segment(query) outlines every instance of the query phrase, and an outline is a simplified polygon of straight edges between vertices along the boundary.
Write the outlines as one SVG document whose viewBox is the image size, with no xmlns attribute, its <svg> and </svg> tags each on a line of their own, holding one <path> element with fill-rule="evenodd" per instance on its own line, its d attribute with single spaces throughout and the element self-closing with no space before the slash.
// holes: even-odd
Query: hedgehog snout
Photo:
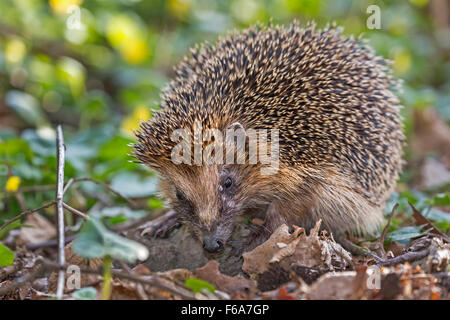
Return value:
<svg viewBox="0 0 450 320">
<path fill-rule="evenodd" d="M 203 247 L 207 252 L 212 253 L 218 253 L 223 251 L 224 247 L 224 241 L 220 238 L 219 238 L 217 234 L 213 233 L 214 234 L 207 234 L 203 236 Z"/>
</svg>

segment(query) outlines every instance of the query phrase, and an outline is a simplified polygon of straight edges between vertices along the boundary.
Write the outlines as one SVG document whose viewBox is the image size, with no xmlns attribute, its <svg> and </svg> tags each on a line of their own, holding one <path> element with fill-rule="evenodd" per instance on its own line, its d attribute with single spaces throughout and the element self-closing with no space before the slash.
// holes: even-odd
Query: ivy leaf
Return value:
<svg viewBox="0 0 450 320">
<path fill-rule="evenodd" d="M 158 188 L 157 182 L 157 178 L 154 176 L 142 178 L 137 174 L 133 172 L 121 172 L 114 177 L 111 182 L 111 188 L 112 188 L 123 195 L 129 197 L 145 197 L 153 195 L 157 192 Z"/>
<path fill-rule="evenodd" d="M 4 245 L 0 243 L 0 267 L 12 265 L 14 261 L 14 252 Z"/>
<path fill-rule="evenodd" d="M 420 230 L 426 225 L 424 224 L 425 225 L 415 226 L 410 226 L 401 228 L 395 231 L 391 232 L 387 235 L 387 240 L 391 241 L 392 242 L 399 242 L 408 241 L 413 238 L 419 237 L 428 233 L 431 229 L 432 228 L 422 231 Z"/>
<path fill-rule="evenodd" d="M 450 193 L 442 193 L 437 195 L 431 199 L 426 200 L 425 202 L 433 206 L 445 206 L 450 205 Z"/>
<path fill-rule="evenodd" d="M 97 291 L 95 288 L 91 287 L 87 287 L 79 289 L 72 293 L 72 297 L 76 299 L 77 300 L 95 300 L 97 297 Z"/>
<path fill-rule="evenodd" d="M 97 258 L 104 258 L 105 256 L 109 256 L 115 259 L 122 260 L 130 263 L 134 263 L 138 260 L 144 261 L 148 258 L 149 253 L 146 247 L 141 244 L 118 235 L 109 230 L 103 225 L 99 219 L 95 217 L 93 217 L 85 222 L 80 234 L 73 244 L 73 250 L 78 254 L 86 259 Z"/>
<path fill-rule="evenodd" d="M 190 289 L 194 292 L 197 293 L 201 291 L 202 289 L 206 289 L 211 292 L 214 293 L 215 289 L 215 286 L 203 280 L 196 278 L 187 278 L 185 282 L 185 286 Z"/>
</svg>

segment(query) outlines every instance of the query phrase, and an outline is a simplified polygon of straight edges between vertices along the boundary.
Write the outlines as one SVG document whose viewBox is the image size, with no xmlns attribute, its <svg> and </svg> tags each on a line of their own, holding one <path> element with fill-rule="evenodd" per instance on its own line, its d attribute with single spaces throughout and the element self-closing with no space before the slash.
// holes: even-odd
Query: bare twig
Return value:
<svg viewBox="0 0 450 320">
<path fill-rule="evenodd" d="M 21 213 L 15 217 L 11 219 L 6 222 L 1 226 L 0 227 L 0 231 L 6 228 L 6 227 L 14 222 L 23 218 L 29 214 L 31 214 L 47 208 L 53 205 L 58 201 L 54 200 L 50 202 L 49 202 L 38 208 L 30 210 L 25 211 Z M 69 211 L 85 219 L 89 219 L 89 216 L 83 213 L 76 209 L 71 207 L 63 202 L 63 207 L 67 209 Z"/>
<path fill-rule="evenodd" d="M 403 254 L 393 258 L 384 260 L 378 263 L 377 262 L 377 266 L 390 266 L 402 263 L 416 261 L 425 258 L 429 253 L 429 248 L 419 251 L 411 252 L 407 252 Z"/>
<path fill-rule="evenodd" d="M 0 228 L 0 231 L 7 227 L 9 225 L 16 221 L 21 219 L 29 214 L 37 212 L 41 210 L 49 207 L 55 204 L 56 203 L 55 199 L 54 201 L 49 202 L 38 208 L 32 210 L 28 210 L 21 213 L 20 214 L 4 223 Z"/>
<path fill-rule="evenodd" d="M 72 213 L 81 217 L 86 220 L 90 219 L 89 218 L 89 216 L 82 212 L 70 206 L 63 202 L 62 204 L 64 208 Z"/>
<path fill-rule="evenodd" d="M 130 273 L 114 270 L 112 270 L 112 275 L 118 278 L 125 279 L 135 282 L 160 288 L 184 299 L 192 300 L 196 297 L 187 289 L 166 283 L 156 276 L 137 276 Z M 0 297 L 15 289 L 20 287 L 26 283 L 30 283 L 48 270 L 61 271 L 66 272 L 68 265 L 61 265 L 41 258 L 36 261 L 36 269 L 30 273 L 27 277 L 13 281 L 13 282 L 0 288 Z M 102 276 L 103 272 L 102 268 L 97 269 L 93 269 L 85 267 L 80 267 L 80 272 L 87 274 L 98 274 Z"/>
<path fill-rule="evenodd" d="M 65 265 L 65 254 L 64 250 L 65 244 L 64 235 L 64 222 L 63 199 L 64 174 L 65 156 L 65 147 L 63 137 L 62 129 L 59 124 L 57 127 L 57 179 L 56 202 L 57 206 L 58 246 L 58 262 L 60 266 Z M 58 273 L 58 278 L 56 295 L 58 299 L 61 299 L 63 295 L 64 285 L 64 270 L 60 269 Z"/>
<path fill-rule="evenodd" d="M 143 286 L 142 283 L 138 283 L 137 282 L 136 287 L 137 294 L 141 300 L 148 300 L 148 296 L 146 294 Z M 120 260 L 118 260 L 119 265 L 120 265 L 125 272 L 129 274 L 132 274 L 132 271 L 126 263 Z"/>
<path fill-rule="evenodd" d="M 182 298 L 191 300 L 196 298 L 188 289 L 167 283 L 155 276 L 137 276 L 132 274 L 129 268 L 124 272 L 116 270 L 112 270 L 112 275 L 118 278 L 125 279 L 144 285 L 148 285 L 162 289 Z M 0 287 L 0 297 L 10 292 L 15 289 L 19 288 L 39 277 L 47 271 L 65 271 L 68 267 L 68 265 L 61 265 L 45 259 L 39 258 L 36 262 L 34 269 L 29 275 L 23 278 L 19 278 L 7 285 Z M 80 267 L 80 272 L 87 274 L 95 274 L 102 275 L 103 272 L 102 268 L 94 269 L 84 267 Z"/>
<path fill-rule="evenodd" d="M 26 249 L 29 250 L 35 250 L 40 248 L 53 247 L 57 246 L 58 244 L 58 239 L 56 238 L 50 240 L 34 243 L 30 243 L 26 244 Z M 65 238 L 65 244 L 69 243 L 70 242 L 75 239 L 77 235 L 71 235 L 66 237 Z"/>
<path fill-rule="evenodd" d="M 393 208 L 389 216 L 388 222 L 383 230 L 381 235 L 373 244 L 373 250 L 376 250 L 376 252 L 379 256 L 381 252 L 381 257 L 384 259 L 386 257 L 386 253 L 384 247 L 384 242 L 388 232 L 391 222 L 392 219 L 399 205 L 400 204 L 396 203 Z"/>
<path fill-rule="evenodd" d="M 108 190 L 119 197 L 120 197 L 129 203 L 131 207 L 136 208 L 137 206 L 135 202 L 131 199 L 123 195 L 112 188 L 107 184 L 88 177 L 84 177 L 82 178 L 71 178 L 67 183 L 64 188 L 63 193 L 64 194 L 73 183 L 78 182 L 89 181 L 101 186 Z"/>
</svg>

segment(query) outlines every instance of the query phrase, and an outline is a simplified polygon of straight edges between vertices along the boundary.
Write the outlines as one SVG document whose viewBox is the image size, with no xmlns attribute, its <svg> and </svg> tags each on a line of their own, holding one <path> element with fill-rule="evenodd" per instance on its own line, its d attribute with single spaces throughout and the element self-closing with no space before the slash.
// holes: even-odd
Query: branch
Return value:
<svg viewBox="0 0 450 320">
<path fill-rule="evenodd" d="M 90 217 L 84 213 L 70 206 L 63 202 L 62 204 L 64 208 L 72 213 L 81 217 L 86 220 L 88 220 Z"/>
<path fill-rule="evenodd" d="M 16 221 L 21 219 L 29 214 L 37 212 L 41 210 L 49 207 L 55 204 L 56 202 L 56 200 L 52 200 L 54 201 L 49 202 L 38 208 L 32 210 L 28 210 L 21 213 L 17 216 L 11 219 L 6 222 L 0 227 L 0 231 L 7 227 L 9 225 Z"/>
<path fill-rule="evenodd" d="M 189 291 L 187 289 L 166 283 L 156 276 L 137 276 L 120 271 L 112 270 L 112 273 L 115 277 L 129 280 L 135 282 L 160 288 L 170 292 L 171 293 L 182 298 L 192 300 L 196 297 Z M 0 297 L 15 289 L 20 287 L 27 282 L 31 282 L 42 274 L 47 270 L 65 272 L 68 266 L 69 265 L 62 265 L 40 258 L 35 262 L 38 266 L 36 270 L 23 279 L 16 280 L 8 285 L 0 287 Z M 87 274 L 94 274 L 103 275 L 103 269 L 93 269 L 84 267 L 80 267 L 80 272 Z"/>
<path fill-rule="evenodd" d="M 386 252 L 384 248 L 384 242 L 388 232 L 391 222 L 392 219 L 399 205 L 400 204 L 396 203 L 393 208 L 389 216 L 388 222 L 383 230 L 381 235 L 373 244 L 374 248 L 377 252 L 377 255 L 381 253 L 382 259 L 386 258 Z"/>
<path fill-rule="evenodd" d="M 389 259 L 387 259 L 378 263 L 377 262 L 377 266 L 390 266 L 407 262 L 411 262 L 423 259 L 424 258 L 429 254 L 429 248 L 419 251 L 411 252 L 407 252 L 399 256 Z"/>
<path fill-rule="evenodd" d="M 64 222 L 63 199 L 64 172 L 65 158 L 65 147 L 63 137 L 62 129 L 59 124 L 57 127 L 57 184 L 56 197 L 58 228 L 58 262 L 60 266 L 65 265 L 65 254 L 64 250 L 65 244 L 64 235 Z M 64 270 L 59 270 L 58 274 L 58 278 L 56 295 L 58 299 L 61 299 L 63 295 L 64 285 Z"/>
</svg>

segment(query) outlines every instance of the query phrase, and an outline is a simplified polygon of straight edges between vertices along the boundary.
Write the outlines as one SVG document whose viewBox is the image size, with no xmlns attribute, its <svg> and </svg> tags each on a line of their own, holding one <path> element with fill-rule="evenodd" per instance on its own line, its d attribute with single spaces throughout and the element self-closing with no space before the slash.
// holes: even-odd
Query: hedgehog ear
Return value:
<svg viewBox="0 0 450 320">
<path fill-rule="evenodd" d="M 245 133 L 246 131 L 246 130 L 243 125 L 239 122 L 235 122 L 231 124 L 225 129 L 227 130 L 231 129 L 235 131 L 240 129 L 244 131 Z"/>
<path fill-rule="evenodd" d="M 226 141 L 226 148 L 225 152 L 226 156 L 226 162 L 227 164 L 231 163 L 244 164 L 247 157 L 246 147 L 248 144 L 248 140 L 247 131 L 244 127 L 240 122 L 234 122 L 226 128 L 225 132 L 226 136 L 225 143 Z M 231 147 L 227 144 L 232 144 Z"/>
</svg>

